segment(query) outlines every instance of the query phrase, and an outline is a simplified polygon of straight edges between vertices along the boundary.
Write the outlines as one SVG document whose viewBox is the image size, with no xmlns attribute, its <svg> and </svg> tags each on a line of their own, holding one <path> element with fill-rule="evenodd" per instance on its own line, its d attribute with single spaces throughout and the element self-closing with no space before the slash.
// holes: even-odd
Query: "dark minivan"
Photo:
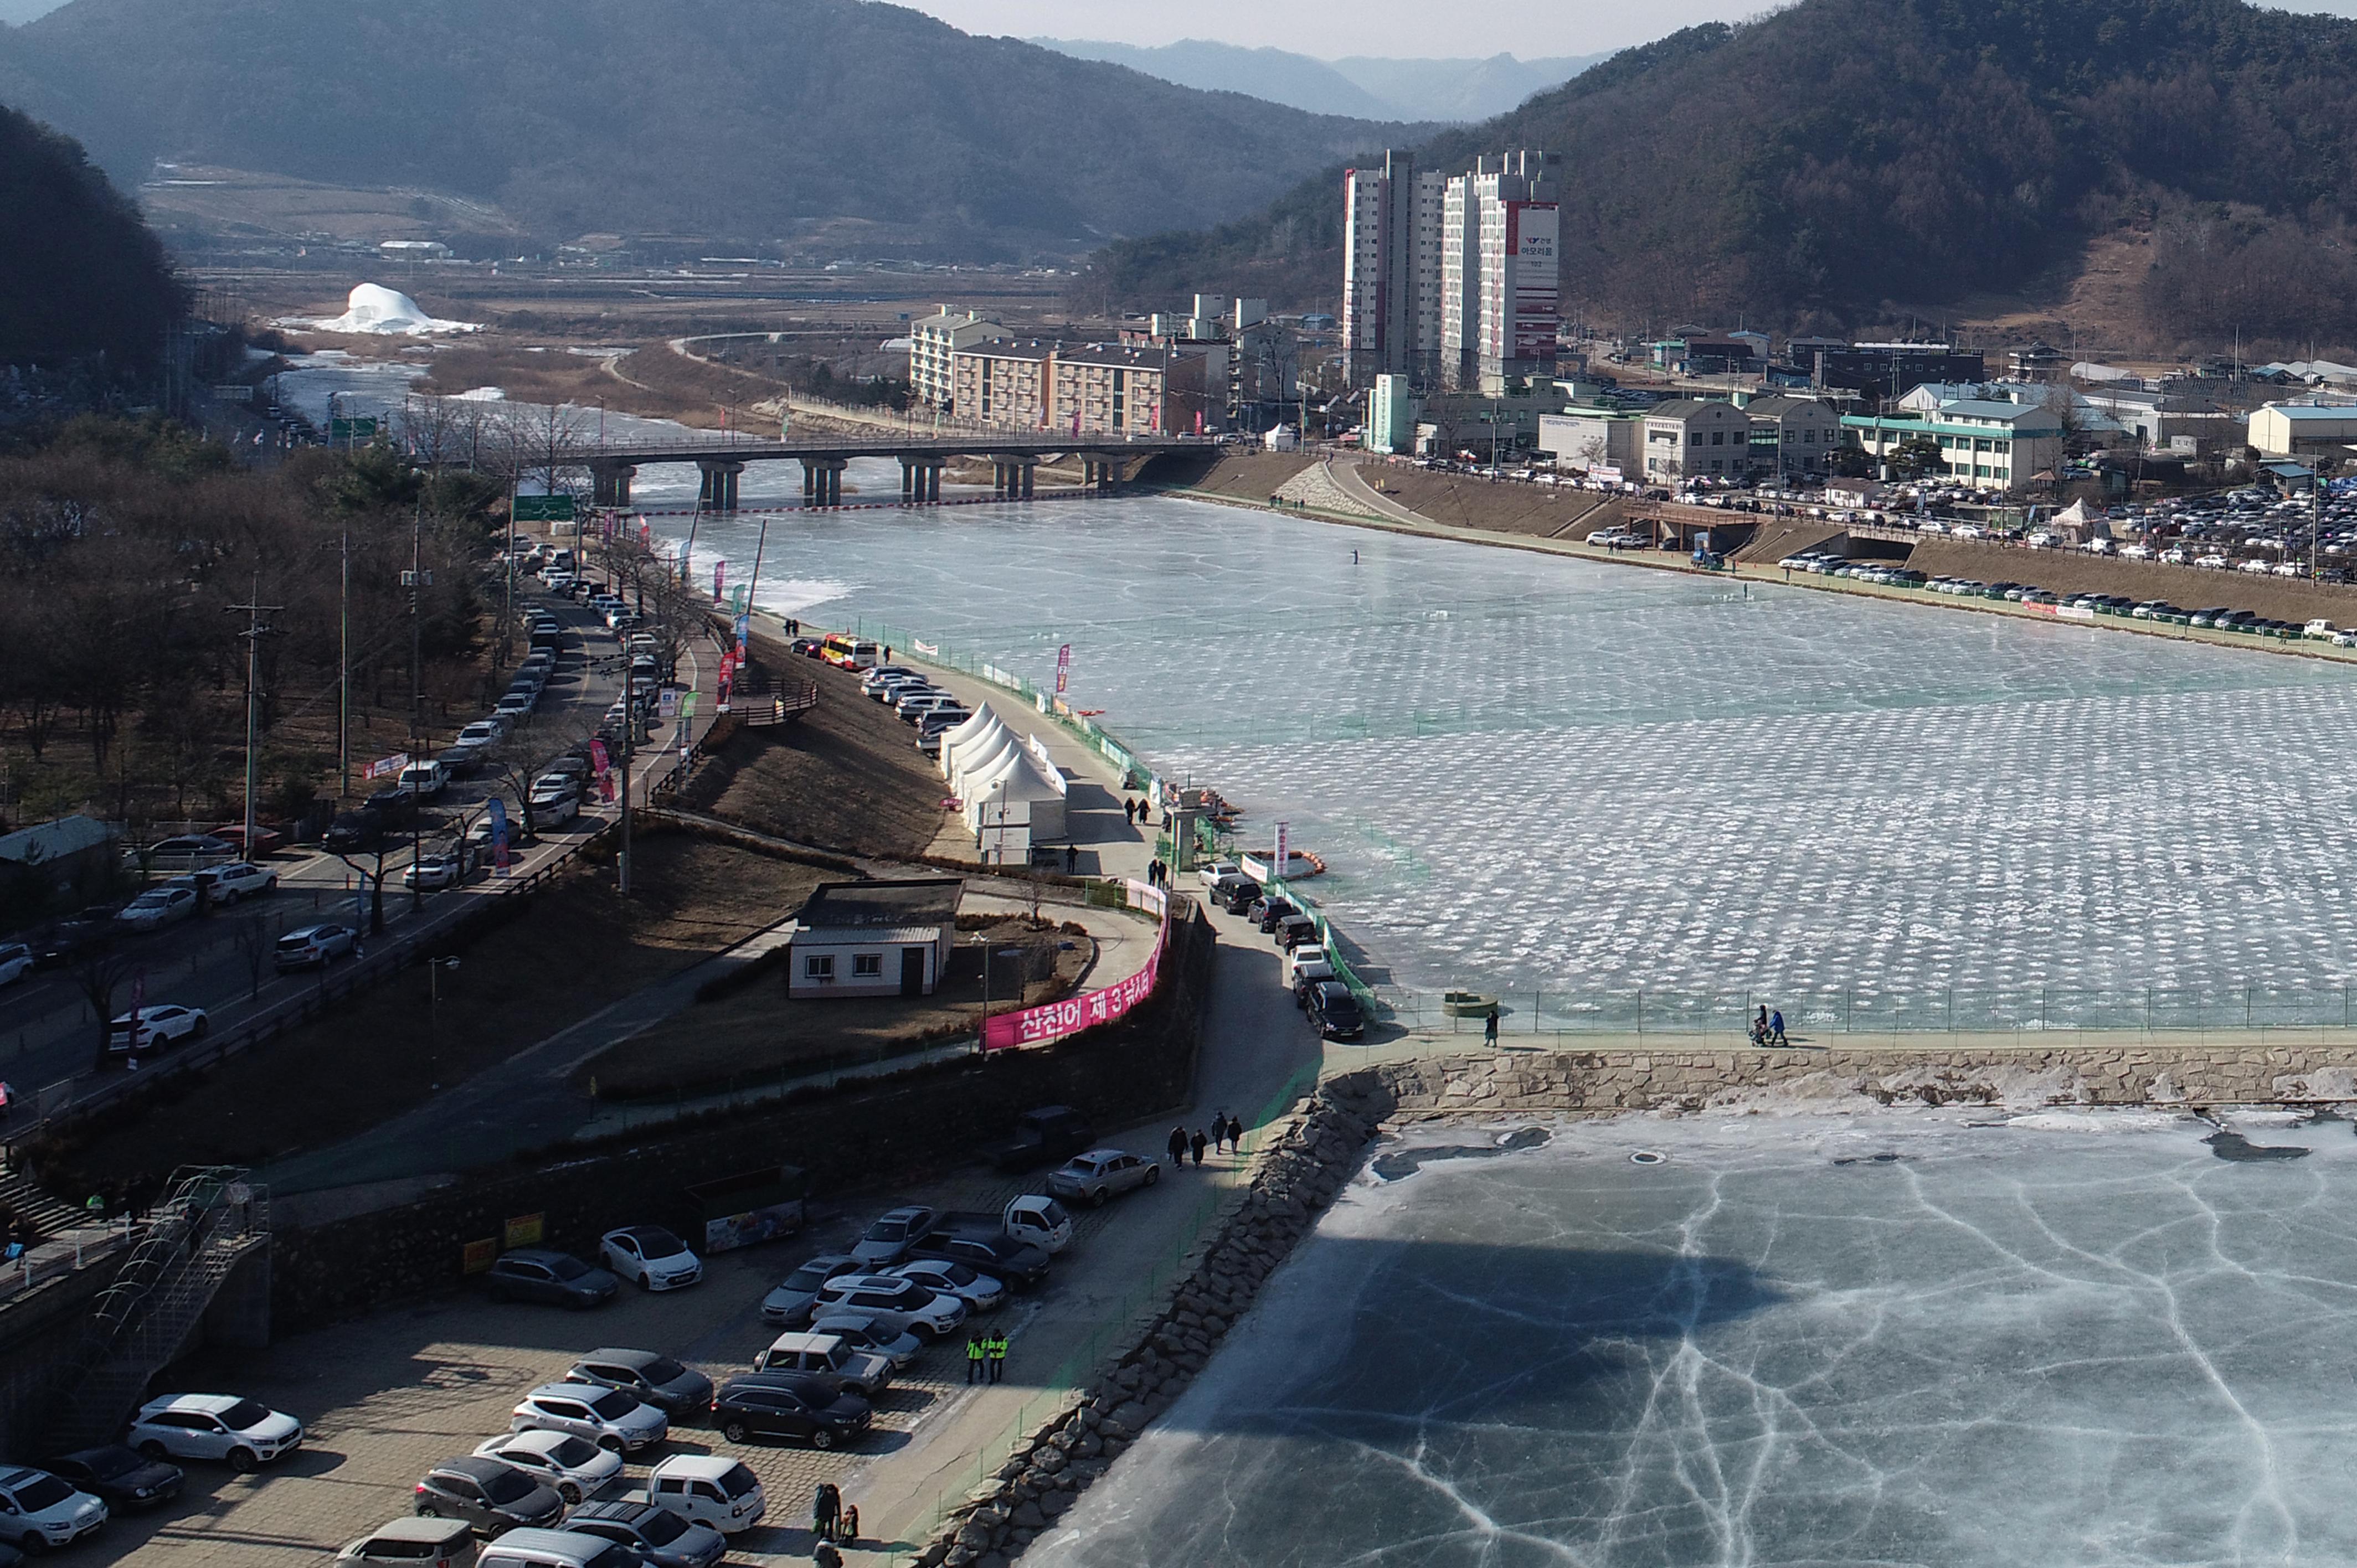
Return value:
<svg viewBox="0 0 2357 1568">
<path fill-rule="evenodd" d="M 1307 1002 L 1307 1015 L 1324 1039 L 1356 1040 L 1363 1035 L 1364 1018 L 1358 1002 L 1345 984 L 1336 980 L 1316 983 L 1309 991 Z"/>
</svg>

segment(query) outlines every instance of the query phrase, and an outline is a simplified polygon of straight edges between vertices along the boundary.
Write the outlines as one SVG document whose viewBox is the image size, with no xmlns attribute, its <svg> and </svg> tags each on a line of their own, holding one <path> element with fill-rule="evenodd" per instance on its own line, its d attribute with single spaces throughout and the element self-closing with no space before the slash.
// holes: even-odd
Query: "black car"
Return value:
<svg viewBox="0 0 2357 1568">
<path fill-rule="evenodd" d="M 322 844 L 331 854 L 356 852 L 372 848 L 388 830 L 383 814 L 372 809 L 364 808 L 359 811 L 341 813 L 335 817 L 323 836 Z"/>
<path fill-rule="evenodd" d="M 714 1402 L 715 1422 L 726 1440 L 740 1444 L 754 1436 L 780 1436 L 802 1440 L 823 1450 L 855 1440 L 873 1421 L 869 1402 L 830 1382 L 797 1377 L 759 1374 L 730 1379 L 721 1385 Z"/>
<path fill-rule="evenodd" d="M 1243 915 L 1264 896 L 1264 890 L 1258 883 L 1246 878 L 1225 893 L 1222 906 L 1231 915 Z"/>
<path fill-rule="evenodd" d="M 177 1466 L 159 1460 L 152 1460 L 120 1444 L 81 1450 L 45 1461 L 40 1466 L 83 1492 L 99 1497 L 113 1511 L 135 1511 L 170 1501 L 180 1493 L 185 1473 Z"/>
<path fill-rule="evenodd" d="M 710 1379 L 671 1358 L 642 1350 L 608 1348 L 587 1352 L 565 1375 L 565 1380 L 587 1382 L 621 1390 L 678 1419 L 701 1420 L 710 1408 L 715 1386 Z"/>
<path fill-rule="evenodd" d="M 652 1502 L 617 1500 L 585 1504 L 565 1520 L 564 1530 L 618 1542 L 635 1552 L 637 1561 L 652 1568 L 706 1568 L 722 1561 L 726 1546 L 726 1536 L 711 1526 L 692 1521 Z"/>
<path fill-rule="evenodd" d="M 1050 1105 L 1030 1109 L 1019 1115 L 1012 1138 L 985 1149 L 984 1155 L 1003 1173 L 1018 1174 L 1044 1165 L 1054 1164 L 1094 1145 L 1094 1132 L 1079 1112 L 1069 1106 Z"/>
<path fill-rule="evenodd" d="M 1299 912 L 1288 899 L 1281 897 L 1263 897 L 1253 904 L 1248 909 L 1247 916 L 1264 934 L 1274 932 L 1279 922 Z"/>
<path fill-rule="evenodd" d="M 387 828 L 405 827 L 417 811 L 418 800 L 414 790 L 405 786 L 394 786 L 377 791 L 367 798 L 361 809 L 376 811 Z"/>
<path fill-rule="evenodd" d="M 485 1291 L 496 1301 L 522 1301 L 583 1308 L 598 1305 L 613 1298 L 620 1283 L 612 1273 L 585 1263 L 568 1254 L 544 1249 L 517 1249 L 500 1256 L 483 1275 Z"/>
<path fill-rule="evenodd" d="M 1364 1017 L 1358 1003 L 1346 985 L 1338 981 L 1322 981 L 1310 990 L 1307 1005 L 1308 1018 L 1323 1038 L 1340 1040 L 1357 1039 L 1364 1033 Z"/>
<path fill-rule="evenodd" d="M 463 1520 L 486 1540 L 518 1527 L 552 1528 L 562 1517 L 565 1504 L 556 1490 L 519 1468 L 491 1457 L 470 1455 L 438 1464 L 415 1484 L 414 1510 L 420 1516 Z"/>
<path fill-rule="evenodd" d="M 53 969 L 66 966 L 111 945 L 121 931 L 113 919 L 120 906 L 102 905 L 87 908 L 77 915 L 47 927 L 29 940 L 37 969 Z"/>
<path fill-rule="evenodd" d="M 936 1230 L 920 1239 L 909 1251 L 909 1259 L 935 1259 L 965 1263 L 1008 1284 L 1011 1288 L 1031 1289 L 1046 1278 L 1050 1262 L 1047 1250 L 1031 1243 L 1005 1237 L 986 1239 Z"/>
</svg>

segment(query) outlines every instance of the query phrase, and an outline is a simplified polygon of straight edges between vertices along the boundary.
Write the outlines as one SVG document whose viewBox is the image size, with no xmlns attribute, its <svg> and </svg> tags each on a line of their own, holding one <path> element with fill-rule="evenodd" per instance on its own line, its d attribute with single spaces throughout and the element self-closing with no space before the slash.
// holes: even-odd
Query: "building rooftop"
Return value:
<svg viewBox="0 0 2357 1568">
<path fill-rule="evenodd" d="M 1678 418 L 1684 418 L 1711 406 L 1733 408 L 1731 401 L 1719 399 L 1696 399 L 1687 398 L 1671 400 L 1658 403 L 1644 411 L 1647 414 Z"/>
<path fill-rule="evenodd" d="M 1823 400 L 1777 394 L 1754 398 L 1746 405 L 1745 412 L 1752 415 L 1780 416 L 1802 409 L 1819 409 L 1830 413 L 1834 411 Z"/>
<path fill-rule="evenodd" d="M 889 882 L 838 882 L 821 884 L 797 914 L 798 924 L 805 930 L 873 928 L 892 930 L 953 924 L 963 888 L 960 878 L 929 878 Z"/>
<path fill-rule="evenodd" d="M 2357 420 L 2357 405 L 2268 404 L 2265 406 L 2294 422 L 2323 420 L 2348 421 Z"/>
</svg>

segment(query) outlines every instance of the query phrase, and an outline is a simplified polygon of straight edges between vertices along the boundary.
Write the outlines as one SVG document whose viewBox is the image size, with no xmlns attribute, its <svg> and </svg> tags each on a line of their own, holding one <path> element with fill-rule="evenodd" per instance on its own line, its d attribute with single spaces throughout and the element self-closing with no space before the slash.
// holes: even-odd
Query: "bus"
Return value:
<svg viewBox="0 0 2357 1568">
<path fill-rule="evenodd" d="M 876 641 L 857 639 L 848 634 L 835 633 L 825 636 L 821 646 L 821 656 L 826 662 L 846 670 L 872 669 L 882 662 L 882 649 Z"/>
</svg>

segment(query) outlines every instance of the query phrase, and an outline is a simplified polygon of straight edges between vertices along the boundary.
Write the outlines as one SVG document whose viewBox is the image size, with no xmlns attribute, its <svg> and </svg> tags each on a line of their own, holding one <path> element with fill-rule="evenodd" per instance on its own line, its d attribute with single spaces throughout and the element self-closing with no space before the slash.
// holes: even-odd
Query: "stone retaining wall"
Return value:
<svg viewBox="0 0 2357 1568">
<path fill-rule="evenodd" d="M 1376 1065 L 1330 1079 L 1329 1088 L 1372 1120 L 1497 1112 L 1573 1113 L 1734 1108 L 1771 1095 L 1779 1100 L 1864 1098 L 1888 1104 L 2175 1105 L 2253 1104 L 2357 1100 L 2357 1045 L 2306 1047 L 2158 1047 L 2131 1042 L 1990 1051 L 1940 1051 L 1692 1049 L 1522 1052 L 1421 1059 Z"/>
</svg>

